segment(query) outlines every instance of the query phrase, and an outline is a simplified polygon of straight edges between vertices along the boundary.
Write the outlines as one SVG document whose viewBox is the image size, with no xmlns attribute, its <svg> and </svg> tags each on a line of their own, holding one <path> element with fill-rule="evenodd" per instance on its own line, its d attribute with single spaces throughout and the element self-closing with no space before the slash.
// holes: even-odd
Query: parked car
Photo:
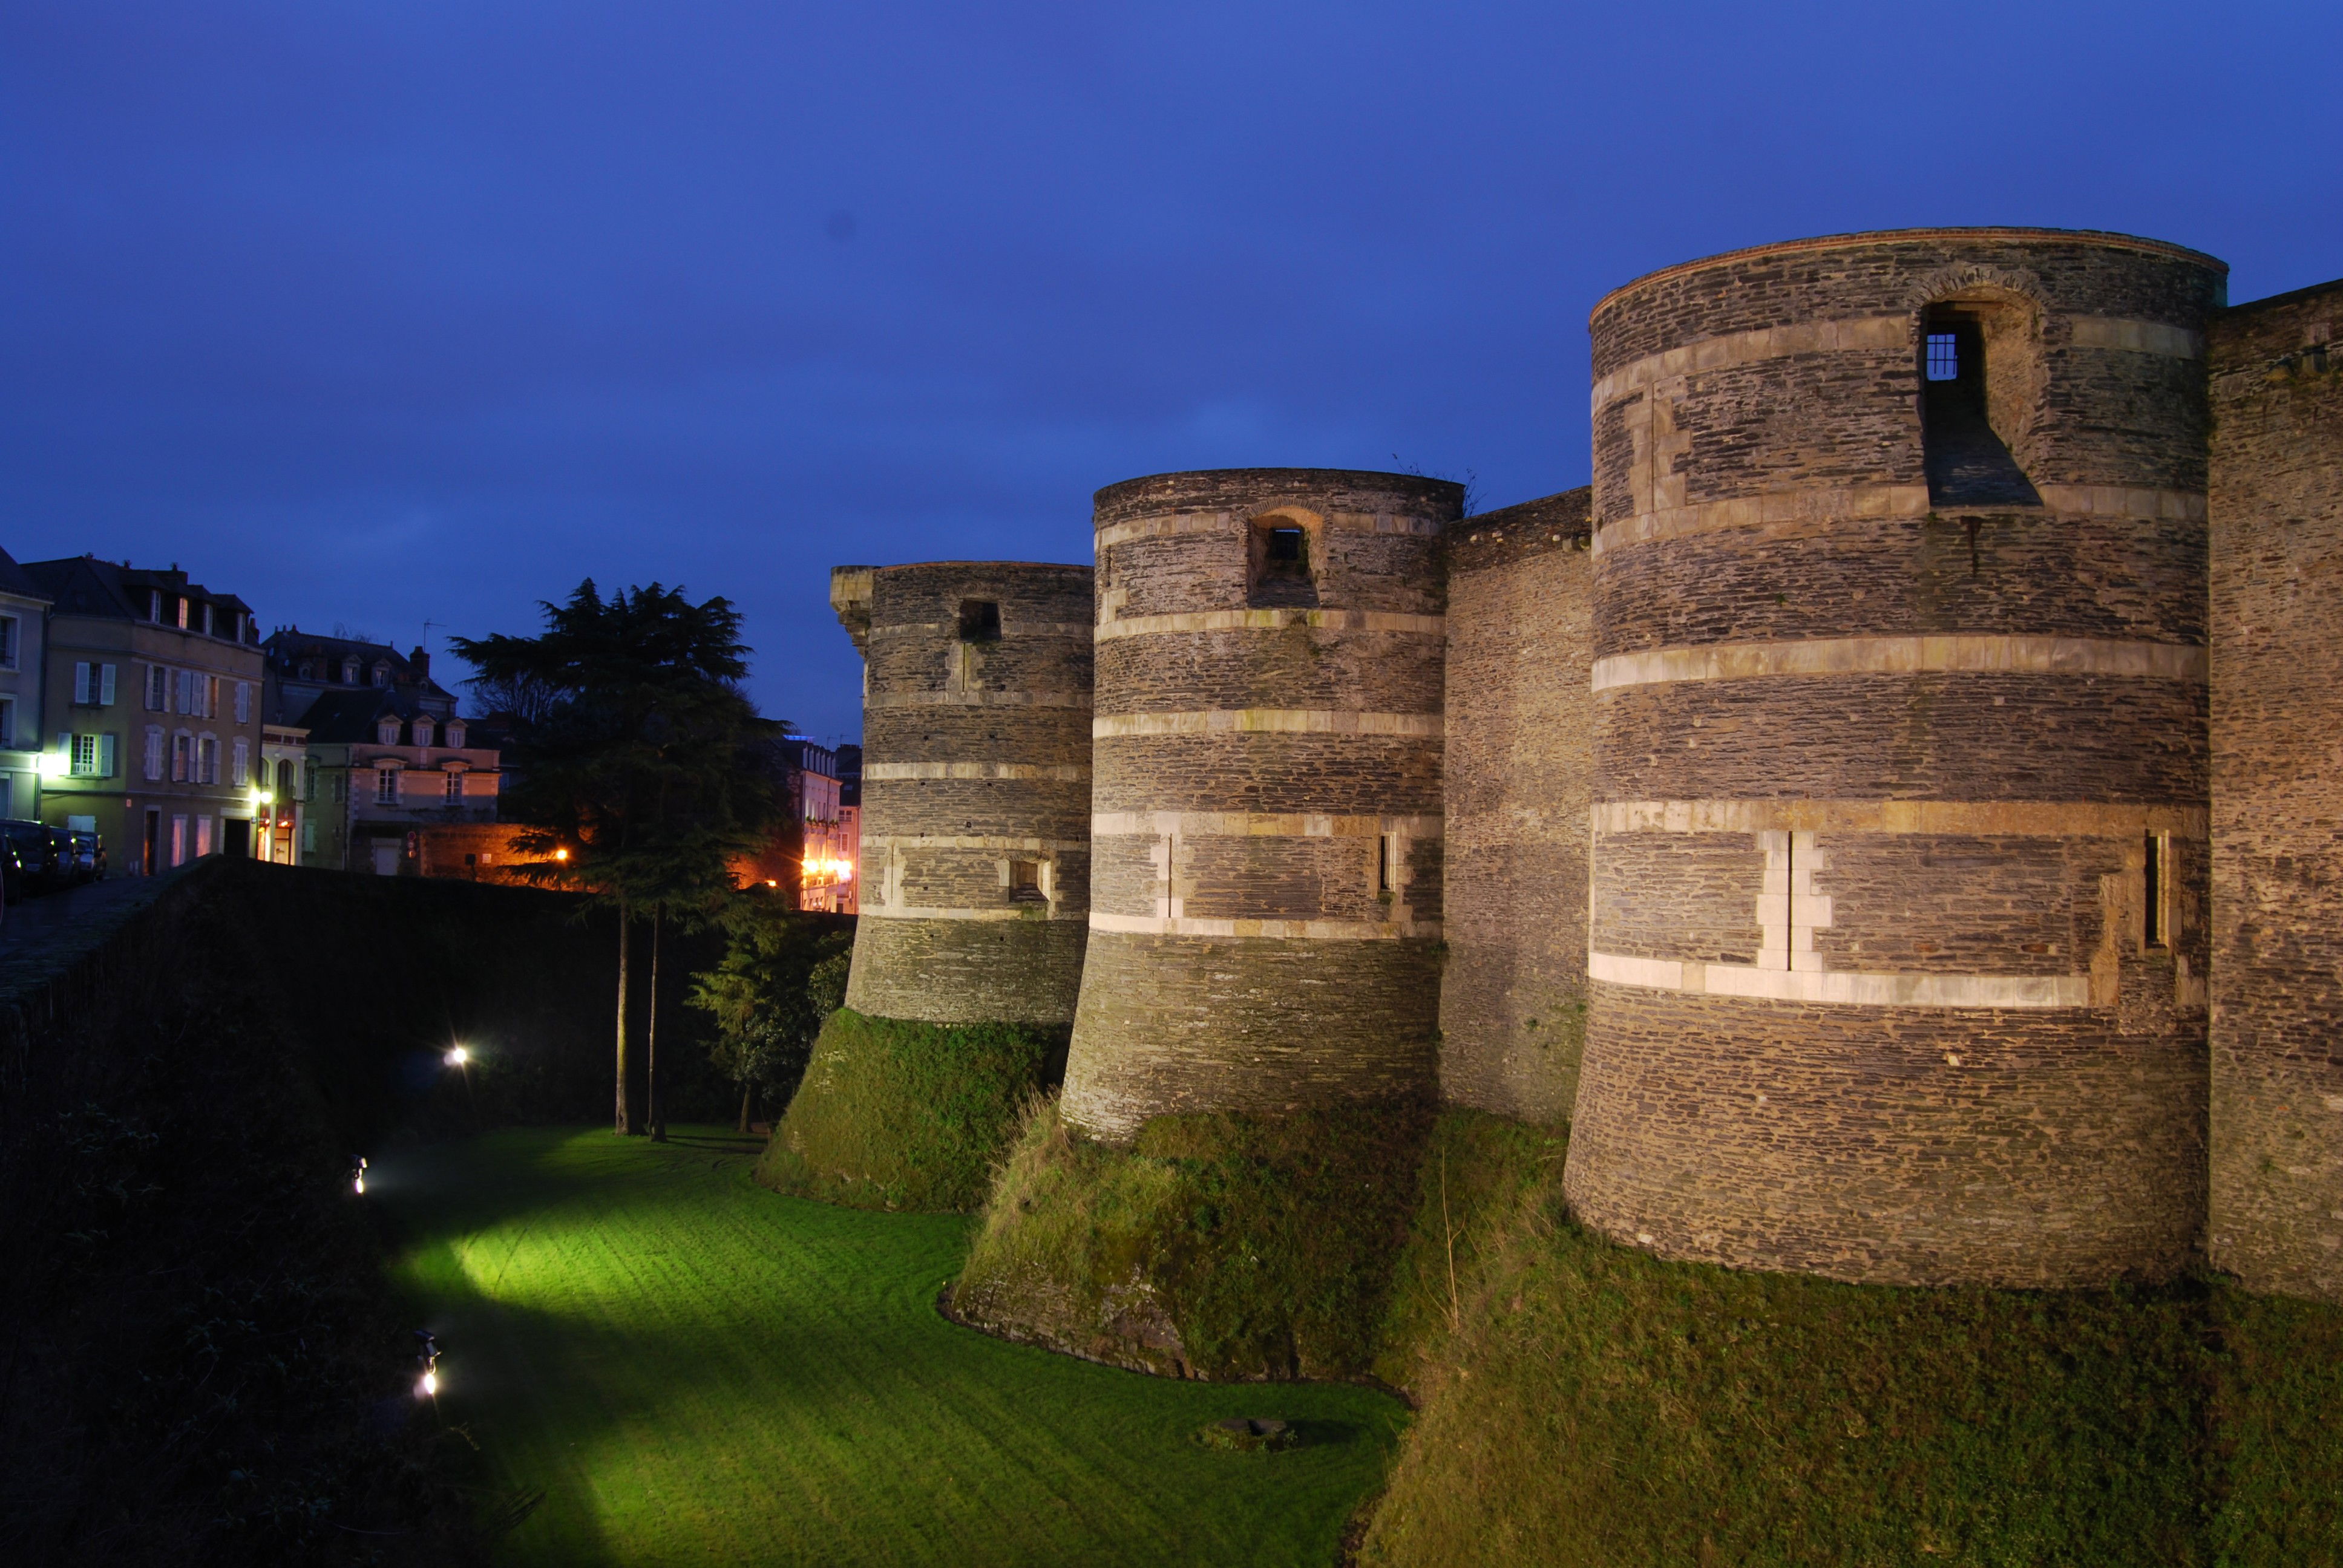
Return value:
<svg viewBox="0 0 2343 1568">
<path fill-rule="evenodd" d="M 67 829 L 72 849 L 75 881 L 84 883 L 104 879 L 107 873 L 106 856 L 102 835 L 92 829 Z"/>
<path fill-rule="evenodd" d="M 5 845 L 0 858 L 0 879 L 6 881 L 5 897 L 12 902 L 51 891 L 70 883 L 70 845 L 62 842 L 63 833 L 37 821 L 0 819 L 0 845 Z"/>
</svg>

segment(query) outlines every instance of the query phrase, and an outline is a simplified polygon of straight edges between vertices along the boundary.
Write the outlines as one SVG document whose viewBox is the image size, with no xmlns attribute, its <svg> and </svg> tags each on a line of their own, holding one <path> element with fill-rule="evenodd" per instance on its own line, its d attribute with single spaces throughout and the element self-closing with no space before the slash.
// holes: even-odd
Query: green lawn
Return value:
<svg viewBox="0 0 2343 1568">
<path fill-rule="evenodd" d="M 966 1219 L 846 1211 L 769 1193 L 749 1180 L 755 1146 L 718 1129 L 685 1129 L 666 1147 L 593 1131 L 504 1132 L 382 1161 L 368 1183 L 407 1229 L 397 1276 L 443 1343 L 441 1419 L 466 1426 L 507 1485 L 543 1490 L 546 1501 L 507 1540 L 504 1562 L 565 1564 L 773 1563 L 1331 1563 L 1343 1523 L 1381 1476 L 1405 1417 L 1398 1402 L 1360 1387 L 1221 1385 L 1154 1380 L 995 1341 L 941 1320 L 932 1303 L 967 1247 Z M 1282 1453 L 1220 1452 L 1192 1442 L 1197 1427 L 1229 1415 L 1273 1415 L 1302 1422 L 1305 1446 Z"/>
</svg>

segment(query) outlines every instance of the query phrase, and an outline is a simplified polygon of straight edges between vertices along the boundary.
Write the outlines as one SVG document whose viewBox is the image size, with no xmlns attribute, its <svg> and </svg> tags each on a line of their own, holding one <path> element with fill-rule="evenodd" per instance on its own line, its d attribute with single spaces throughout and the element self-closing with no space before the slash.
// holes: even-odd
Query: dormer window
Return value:
<svg viewBox="0 0 2343 1568">
<path fill-rule="evenodd" d="M 371 683 L 377 688 L 389 685 L 390 667 L 387 662 L 377 661 L 371 668 Z"/>
<path fill-rule="evenodd" d="M 399 743 L 400 722 L 396 717 L 386 717 L 377 722 L 377 740 L 380 745 L 395 746 Z"/>
<path fill-rule="evenodd" d="M 467 727 L 461 719 L 451 719 L 445 725 L 444 744 L 448 748 L 460 749 L 466 747 Z"/>
<path fill-rule="evenodd" d="M 346 658 L 341 664 L 340 680 L 344 684 L 354 685 L 358 683 L 359 663 L 355 658 Z"/>
<path fill-rule="evenodd" d="M 412 721 L 413 745 L 427 748 L 433 745 L 433 721 L 427 717 L 419 716 Z"/>
</svg>

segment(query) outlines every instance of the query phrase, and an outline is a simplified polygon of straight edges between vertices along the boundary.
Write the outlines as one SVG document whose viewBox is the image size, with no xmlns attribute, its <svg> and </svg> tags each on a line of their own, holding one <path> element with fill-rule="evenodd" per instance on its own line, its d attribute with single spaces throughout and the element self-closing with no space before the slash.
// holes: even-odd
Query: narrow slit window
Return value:
<svg viewBox="0 0 2343 1568">
<path fill-rule="evenodd" d="M 2145 947 L 2162 950 L 2170 946 L 2170 925 L 2168 910 L 2170 878 L 2170 835 L 2150 832 L 2145 838 Z"/>
<path fill-rule="evenodd" d="M 1383 833 L 1378 839 L 1377 888 L 1379 894 L 1390 894 L 1393 890 L 1393 873 L 1394 843 L 1393 835 Z"/>
<path fill-rule="evenodd" d="M 1960 369 L 1957 336 L 1948 332 L 1933 332 L 1927 335 L 1926 350 L 1926 378 L 1930 381 L 1950 381 L 1958 379 Z"/>
<path fill-rule="evenodd" d="M 971 643 L 998 642 L 1001 637 L 1001 608 L 997 601 L 970 599 L 961 601 L 960 611 L 960 641 Z"/>
</svg>

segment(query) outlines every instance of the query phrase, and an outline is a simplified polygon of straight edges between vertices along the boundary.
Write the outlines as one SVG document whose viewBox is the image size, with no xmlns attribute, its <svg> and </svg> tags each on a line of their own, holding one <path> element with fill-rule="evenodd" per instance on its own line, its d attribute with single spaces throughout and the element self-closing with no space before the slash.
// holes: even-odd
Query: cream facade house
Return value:
<svg viewBox="0 0 2343 1568">
<path fill-rule="evenodd" d="M 0 818 L 37 819 L 40 809 L 44 689 L 43 678 L 49 599 L 37 582 L 4 550 L 0 550 Z"/>
</svg>

